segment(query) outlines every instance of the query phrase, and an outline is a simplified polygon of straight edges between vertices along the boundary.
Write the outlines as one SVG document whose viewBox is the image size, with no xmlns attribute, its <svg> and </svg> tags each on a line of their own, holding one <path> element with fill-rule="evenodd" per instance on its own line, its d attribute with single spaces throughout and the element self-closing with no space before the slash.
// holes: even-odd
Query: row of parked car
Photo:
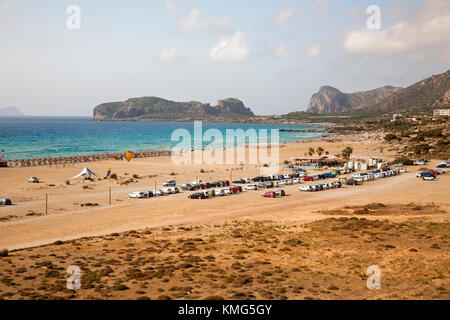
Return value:
<svg viewBox="0 0 450 320">
<path fill-rule="evenodd" d="M 168 195 L 180 193 L 180 191 L 178 187 L 167 187 L 161 189 L 149 191 L 135 192 L 128 194 L 129 199 L 130 198 L 135 198 L 139 199 L 156 197 L 161 196 L 166 196 Z"/>
<path fill-rule="evenodd" d="M 416 175 L 416 177 L 421 178 L 426 181 L 430 181 L 435 180 L 438 175 L 444 174 L 447 173 L 443 170 L 438 168 L 428 171 L 420 172 L 419 171 Z"/>
<path fill-rule="evenodd" d="M 340 181 L 334 181 L 332 182 L 314 185 L 308 185 L 300 187 L 299 190 L 305 192 L 313 192 L 331 189 L 337 188 L 341 188 L 342 186 L 342 182 Z"/>
<path fill-rule="evenodd" d="M 382 169 L 373 170 L 366 172 L 362 173 L 358 173 L 352 176 L 353 179 L 358 182 L 372 181 L 380 178 L 384 178 L 398 175 L 407 171 L 403 168 L 391 170 L 390 168 L 386 168 Z"/>
<path fill-rule="evenodd" d="M 435 167 L 439 169 L 446 168 L 450 168 L 450 160 L 445 160 L 447 161 L 444 161 L 440 163 Z"/>
<path fill-rule="evenodd" d="M 241 186 L 229 186 L 231 187 L 227 187 L 218 189 L 203 191 L 197 192 L 192 194 L 187 197 L 190 199 L 207 199 L 218 196 L 226 196 L 242 192 L 243 190 Z"/>
</svg>

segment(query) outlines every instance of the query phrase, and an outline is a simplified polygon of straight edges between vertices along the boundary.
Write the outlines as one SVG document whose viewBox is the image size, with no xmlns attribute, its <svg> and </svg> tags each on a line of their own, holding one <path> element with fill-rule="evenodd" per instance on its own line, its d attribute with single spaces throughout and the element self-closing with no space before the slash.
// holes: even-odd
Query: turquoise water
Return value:
<svg viewBox="0 0 450 320">
<path fill-rule="evenodd" d="M 183 122 L 142 122 L 110 121 L 100 122 L 94 121 L 89 118 L 72 117 L 60 118 L 26 117 L 22 118 L 0 118 L 0 150 L 4 150 L 5 159 L 21 159 L 66 156 L 116 152 L 148 150 L 169 150 L 180 142 L 171 140 L 172 132 L 176 129 L 183 128 L 188 130 L 193 135 L 194 124 Z M 253 128 L 257 130 L 262 129 L 296 129 L 300 130 L 313 129 L 322 129 L 320 125 L 294 125 L 260 124 L 220 123 L 203 123 L 203 131 L 212 128 L 219 129 L 225 137 L 226 129 L 241 129 L 245 130 Z M 323 133 L 280 132 L 280 142 L 292 142 L 296 140 L 309 139 L 323 136 Z M 211 142 L 205 142 L 206 146 Z"/>
</svg>

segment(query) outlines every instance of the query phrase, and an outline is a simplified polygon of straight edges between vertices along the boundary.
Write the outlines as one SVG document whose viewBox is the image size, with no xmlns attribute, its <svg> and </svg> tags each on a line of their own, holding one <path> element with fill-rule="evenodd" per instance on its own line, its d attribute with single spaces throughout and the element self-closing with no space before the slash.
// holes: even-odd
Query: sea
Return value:
<svg viewBox="0 0 450 320">
<path fill-rule="evenodd" d="M 186 129 L 194 136 L 194 122 L 148 122 L 126 121 L 96 121 L 88 117 L 5 117 L 0 119 L 0 150 L 5 160 L 57 157 L 118 152 L 152 150 L 170 150 L 181 141 L 172 141 L 172 132 L 177 129 Z M 245 130 L 254 129 L 258 132 L 262 129 L 279 129 L 294 130 L 323 129 L 322 125 L 308 124 L 271 124 L 202 122 L 203 133 L 209 129 L 218 129 L 225 136 L 227 129 L 240 129 Z M 326 133 L 319 132 L 279 132 L 279 139 L 280 143 L 290 142 L 321 137 Z M 206 146 L 212 142 L 204 142 Z M 235 141 L 235 146 L 240 142 Z"/>
</svg>

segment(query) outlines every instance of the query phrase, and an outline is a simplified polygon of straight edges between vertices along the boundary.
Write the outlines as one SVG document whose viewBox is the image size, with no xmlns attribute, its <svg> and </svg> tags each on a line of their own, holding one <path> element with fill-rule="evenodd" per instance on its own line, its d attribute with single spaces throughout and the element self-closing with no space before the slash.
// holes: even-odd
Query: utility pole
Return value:
<svg viewBox="0 0 450 320">
<path fill-rule="evenodd" d="M 230 167 L 230 185 L 232 182 L 232 170 Z"/>
<path fill-rule="evenodd" d="M 48 211 L 48 194 L 46 194 L 45 199 L 45 212 L 47 215 Z"/>
<path fill-rule="evenodd" d="M 112 201 L 111 200 L 111 187 L 109 187 L 109 204 L 110 206 Z"/>
<path fill-rule="evenodd" d="M 157 187 L 157 183 L 155 179 L 154 184 L 154 191 L 156 194 Z"/>
</svg>

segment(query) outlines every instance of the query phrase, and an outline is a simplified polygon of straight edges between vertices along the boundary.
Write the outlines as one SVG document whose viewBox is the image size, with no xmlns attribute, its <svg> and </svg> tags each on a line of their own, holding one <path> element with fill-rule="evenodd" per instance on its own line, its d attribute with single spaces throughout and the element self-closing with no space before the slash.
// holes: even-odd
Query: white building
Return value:
<svg viewBox="0 0 450 320">
<path fill-rule="evenodd" d="M 435 109 L 434 112 L 434 116 L 450 116 L 450 109 Z"/>
</svg>

